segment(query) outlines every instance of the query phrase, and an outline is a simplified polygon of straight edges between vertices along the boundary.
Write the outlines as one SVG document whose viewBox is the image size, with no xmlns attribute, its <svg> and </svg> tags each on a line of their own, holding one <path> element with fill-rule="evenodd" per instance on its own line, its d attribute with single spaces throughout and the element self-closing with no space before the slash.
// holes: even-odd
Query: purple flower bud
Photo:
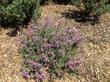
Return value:
<svg viewBox="0 0 110 82">
<path fill-rule="evenodd" d="M 25 79 L 29 79 L 29 72 L 25 70 L 22 70 L 20 74 L 21 74 L 21 76 Z"/>
</svg>

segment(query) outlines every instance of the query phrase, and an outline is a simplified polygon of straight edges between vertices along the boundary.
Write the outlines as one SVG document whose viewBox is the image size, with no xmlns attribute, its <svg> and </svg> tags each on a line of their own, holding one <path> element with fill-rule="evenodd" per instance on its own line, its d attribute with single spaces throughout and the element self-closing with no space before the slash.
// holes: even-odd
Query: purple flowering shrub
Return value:
<svg viewBox="0 0 110 82">
<path fill-rule="evenodd" d="M 57 77 L 61 78 L 65 73 L 74 72 L 77 65 L 79 65 L 80 61 L 79 60 L 75 60 L 76 53 L 78 45 L 80 42 L 82 38 L 80 33 L 78 29 L 74 28 L 63 28 L 59 27 L 61 26 L 58 22 L 55 24 L 51 24 L 53 23 L 49 20 L 45 19 L 41 25 L 41 23 L 37 25 L 30 25 L 26 31 L 21 35 L 20 40 L 20 53 L 21 53 L 24 60 L 22 65 L 23 67 L 21 71 L 21 75 L 26 79 L 33 79 L 37 82 L 41 82 L 46 78 L 52 79 Z"/>
</svg>

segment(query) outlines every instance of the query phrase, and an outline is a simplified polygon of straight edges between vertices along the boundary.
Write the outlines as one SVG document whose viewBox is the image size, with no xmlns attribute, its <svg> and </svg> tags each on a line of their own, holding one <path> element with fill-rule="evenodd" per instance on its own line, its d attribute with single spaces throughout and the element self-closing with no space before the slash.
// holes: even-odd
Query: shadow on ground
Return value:
<svg viewBox="0 0 110 82">
<path fill-rule="evenodd" d="M 1 25 L 0 28 L 7 29 L 11 29 L 5 34 L 11 37 L 16 37 L 16 36 L 20 30 L 20 27 L 14 27 L 12 28 L 8 26 L 5 26 Z"/>
<path fill-rule="evenodd" d="M 27 17 L 22 23 L 18 24 L 13 24 L 15 23 L 11 24 L 13 23 L 0 22 L 0 28 L 6 29 L 10 29 L 8 28 L 12 29 L 10 31 L 5 34 L 8 35 L 11 37 L 15 37 L 20 30 L 21 32 L 21 28 L 24 28 L 28 26 L 28 25 L 31 21 L 31 18 L 33 17 Z"/>
<path fill-rule="evenodd" d="M 75 11 L 69 10 L 67 11 L 62 13 L 62 16 L 68 18 L 69 19 L 73 19 L 77 22 L 84 23 L 88 22 L 93 25 L 99 23 L 100 16 L 98 15 L 91 15 L 88 13 L 84 11 L 80 11 L 74 10 Z"/>
</svg>

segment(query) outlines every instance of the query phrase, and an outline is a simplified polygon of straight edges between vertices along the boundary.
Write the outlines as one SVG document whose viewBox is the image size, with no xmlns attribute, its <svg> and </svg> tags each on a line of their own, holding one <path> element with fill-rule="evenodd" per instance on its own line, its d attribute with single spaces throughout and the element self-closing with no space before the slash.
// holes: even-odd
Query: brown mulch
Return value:
<svg viewBox="0 0 110 82">
<path fill-rule="evenodd" d="M 0 29 L 0 82 L 26 82 L 18 78 L 21 78 L 19 74 L 20 68 L 21 64 L 20 66 L 21 60 L 21 59 L 20 55 L 17 50 L 18 49 L 16 45 L 16 40 L 17 42 L 16 37 L 10 37 L 7 35 L 5 34 L 11 29 Z"/>
<path fill-rule="evenodd" d="M 102 15 L 100 21 L 100 23 L 93 25 L 93 26 L 88 23 L 81 23 L 77 22 L 73 19 L 69 19 L 65 17 L 62 16 L 62 13 L 66 12 L 69 10 L 74 10 L 77 8 L 70 5 L 50 5 L 48 6 L 43 6 L 42 9 L 42 18 L 44 18 L 46 16 L 50 17 L 53 20 L 57 20 L 57 18 L 64 18 L 65 21 L 67 25 L 66 26 L 72 27 L 76 27 L 80 29 L 84 37 L 84 41 L 82 43 L 81 49 L 83 52 L 84 61 L 82 63 L 78 68 L 79 74 L 71 78 L 64 80 L 56 80 L 56 82 L 110 82 L 110 14 L 108 13 Z M 21 66 L 21 55 L 18 53 L 17 48 L 18 50 L 16 39 L 18 37 L 11 37 L 5 34 L 11 29 L 0 29 L 0 82 L 26 82 L 19 74 L 19 73 Z M 32 82 L 34 81 L 29 81 Z"/>
</svg>

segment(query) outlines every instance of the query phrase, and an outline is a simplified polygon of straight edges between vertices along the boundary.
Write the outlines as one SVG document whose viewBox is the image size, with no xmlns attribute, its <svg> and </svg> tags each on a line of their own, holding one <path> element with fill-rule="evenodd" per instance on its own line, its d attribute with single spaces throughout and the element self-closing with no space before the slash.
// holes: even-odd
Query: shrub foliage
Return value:
<svg viewBox="0 0 110 82">
<path fill-rule="evenodd" d="M 16 25 L 21 24 L 27 20 L 27 19 L 32 17 L 33 14 L 35 9 L 37 9 L 38 11 L 39 7 L 39 0 L 0 0 L 0 24 L 7 25 L 7 24 L 10 25 Z"/>
<path fill-rule="evenodd" d="M 73 4 L 78 5 L 76 6 L 81 6 L 79 5 L 83 4 L 84 8 L 85 11 L 90 14 L 90 13 L 101 14 L 101 13 L 106 11 L 110 11 L 110 8 L 108 8 L 108 5 L 110 5 L 109 2 L 109 0 L 72 0 Z"/>
<path fill-rule="evenodd" d="M 24 59 L 23 66 L 21 73 L 21 75 L 26 79 L 35 79 L 36 81 L 37 82 L 41 82 L 45 77 L 51 79 L 57 77 L 61 77 L 67 72 L 74 72 L 76 67 L 80 62 L 77 58 L 75 60 L 76 50 L 77 49 L 79 42 L 80 44 L 81 38 L 82 38 L 80 33 L 78 29 L 72 28 L 68 28 L 62 29 L 64 28 L 59 27 L 61 22 L 62 21 L 60 21 L 54 25 L 53 26 L 49 20 L 43 21 L 43 24 L 38 27 L 34 26 L 35 25 L 30 26 L 26 32 L 21 36 L 20 45 L 20 54 L 21 52 Z"/>
</svg>

